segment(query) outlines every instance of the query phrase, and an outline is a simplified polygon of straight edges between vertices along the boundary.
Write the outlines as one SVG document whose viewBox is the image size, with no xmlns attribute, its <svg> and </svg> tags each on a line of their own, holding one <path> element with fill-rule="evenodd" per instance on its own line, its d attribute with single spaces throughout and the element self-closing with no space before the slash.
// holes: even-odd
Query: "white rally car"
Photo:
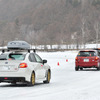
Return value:
<svg viewBox="0 0 100 100">
<path fill-rule="evenodd" d="M 26 51 L 28 52 L 19 50 L 17 51 L 11 51 L 7 50 L 10 52 L 6 52 L 2 51 L 4 52 L 0 55 L 0 83 L 3 82 L 13 83 L 16 84 L 18 82 L 22 82 L 26 83 L 30 85 L 34 85 L 35 83 L 35 82 L 39 81 L 43 81 L 45 83 L 49 83 L 51 78 L 51 71 L 50 67 L 47 63 L 47 60 L 42 60 L 36 53 L 28 51 Z"/>
</svg>

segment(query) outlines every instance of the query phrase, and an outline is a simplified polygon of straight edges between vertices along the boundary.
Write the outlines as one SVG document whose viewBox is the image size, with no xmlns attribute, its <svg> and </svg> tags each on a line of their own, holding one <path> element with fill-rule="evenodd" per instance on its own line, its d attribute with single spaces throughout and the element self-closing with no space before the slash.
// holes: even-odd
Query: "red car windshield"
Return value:
<svg viewBox="0 0 100 100">
<path fill-rule="evenodd" d="M 77 56 L 83 57 L 87 57 L 96 56 L 96 55 L 95 51 L 80 51 Z"/>
</svg>

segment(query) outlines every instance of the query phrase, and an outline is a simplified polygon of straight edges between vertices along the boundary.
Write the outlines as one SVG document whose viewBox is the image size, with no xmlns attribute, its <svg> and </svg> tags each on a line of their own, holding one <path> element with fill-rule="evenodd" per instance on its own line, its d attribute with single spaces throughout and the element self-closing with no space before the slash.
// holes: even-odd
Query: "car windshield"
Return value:
<svg viewBox="0 0 100 100">
<path fill-rule="evenodd" d="M 25 54 L 9 54 L 9 58 L 13 59 L 14 60 L 24 60 L 25 56 Z"/>
<path fill-rule="evenodd" d="M 15 54 L 17 53 L 13 54 L 15 53 L 11 53 L 9 54 L 1 54 L 0 56 L 0 60 L 24 60 L 25 58 L 25 54 Z"/>
<path fill-rule="evenodd" d="M 96 53 L 93 51 L 81 51 L 78 53 L 79 54 L 77 55 L 82 57 L 83 55 L 83 57 L 92 56 L 96 56 Z"/>
</svg>

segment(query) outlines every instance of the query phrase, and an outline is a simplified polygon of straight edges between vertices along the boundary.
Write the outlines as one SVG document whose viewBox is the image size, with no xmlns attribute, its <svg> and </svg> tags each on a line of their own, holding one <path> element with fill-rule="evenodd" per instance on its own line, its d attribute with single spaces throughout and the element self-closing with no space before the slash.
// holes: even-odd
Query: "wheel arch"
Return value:
<svg viewBox="0 0 100 100">
<path fill-rule="evenodd" d="M 35 71 L 33 70 L 31 74 L 34 73 L 35 76 Z"/>
</svg>

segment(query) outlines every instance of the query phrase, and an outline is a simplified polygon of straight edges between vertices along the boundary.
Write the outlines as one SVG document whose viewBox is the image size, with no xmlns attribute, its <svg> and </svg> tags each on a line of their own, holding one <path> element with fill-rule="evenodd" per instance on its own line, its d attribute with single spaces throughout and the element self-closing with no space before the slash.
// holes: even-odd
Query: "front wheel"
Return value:
<svg viewBox="0 0 100 100">
<path fill-rule="evenodd" d="M 50 83 L 51 76 L 51 72 L 49 71 L 47 72 L 46 81 L 42 81 L 45 83 Z"/>
</svg>

